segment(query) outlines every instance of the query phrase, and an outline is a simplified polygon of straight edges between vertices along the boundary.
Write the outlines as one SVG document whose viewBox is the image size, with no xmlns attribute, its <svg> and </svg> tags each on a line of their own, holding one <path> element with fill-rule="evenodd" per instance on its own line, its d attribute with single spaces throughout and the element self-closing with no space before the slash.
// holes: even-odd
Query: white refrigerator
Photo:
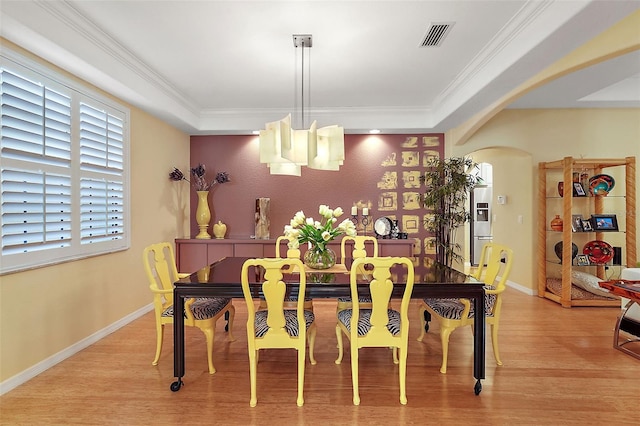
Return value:
<svg viewBox="0 0 640 426">
<path fill-rule="evenodd" d="M 476 266 L 479 262 L 483 245 L 492 241 L 492 190 L 491 186 L 479 186 L 474 189 L 471 196 L 471 236 L 472 240 L 471 249 L 471 253 L 472 265 Z"/>
</svg>

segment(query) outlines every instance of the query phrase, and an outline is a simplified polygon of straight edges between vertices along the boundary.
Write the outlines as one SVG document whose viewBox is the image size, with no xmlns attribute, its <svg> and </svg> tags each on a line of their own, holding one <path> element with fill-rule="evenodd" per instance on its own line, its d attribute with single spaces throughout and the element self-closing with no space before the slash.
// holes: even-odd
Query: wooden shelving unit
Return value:
<svg viewBox="0 0 640 426">
<path fill-rule="evenodd" d="M 565 307 L 580 306 L 613 306 L 620 307 L 620 301 L 571 299 L 571 275 L 574 267 L 605 279 L 605 265 L 579 267 L 572 263 L 572 245 L 575 239 L 585 234 L 591 239 L 606 241 L 609 232 L 590 232 L 574 233 L 571 226 L 573 214 L 600 214 L 611 213 L 605 204 L 612 202 L 622 205 L 618 218 L 624 225 L 618 231 L 624 235 L 622 266 L 635 266 L 637 261 L 636 232 L 637 221 L 636 210 L 636 157 L 628 157 L 621 159 L 578 159 L 566 156 L 563 160 L 539 163 L 538 260 L 538 295 L 554 301 Z M 624 182 L 616 182 L 616 186 L 608 196 L 595 196 L 579 197 L 573 196 L 572 185 L 574 173 L 588 171 L 592 175 L 610 172 L 612 168 L 624 168 Z M 561 263 L 562 283 L 561 297 L 547 290 L 547 269 L 552 263 L 553 250 L 548 249 L 554 236 L 559 237 L 562 242 L 562 259 Z M 550 221 L 558 211 L 549 211 L 554 208 L 561 209 L 561 216 L 563 220 L 563 228 L 561 232 L 550 230 Z M 557 181 L 564 181 L 564 195 L 562 199 L 557 192 Z M 579 243 L 579 252 L 583 253 Z"/>
</svg>

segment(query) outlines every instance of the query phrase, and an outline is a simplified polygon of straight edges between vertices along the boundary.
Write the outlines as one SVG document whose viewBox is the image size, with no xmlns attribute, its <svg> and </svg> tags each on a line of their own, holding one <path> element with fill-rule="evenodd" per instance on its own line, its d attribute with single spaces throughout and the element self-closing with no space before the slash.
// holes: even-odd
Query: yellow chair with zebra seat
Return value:
<svg viewBox="0 0 640 426">
<path fill-rule="evenodd" d="M 502 365 L 498 347 L 498 329 L 501 311 L 502 298 L 513 262 L 513 251 L 506 246 L 494 243 L 488 243 L 483 246 L 478 268 L 472 276 L 477 280 L 485 283 L 484 287 L 485 293 L 484 303 L 486 324 L 491 325 L 491 335 L 493 352 L 497 365 Z M 470 325 L 473 332 L 474 318 L 474 312 L 472 304 L 468 299 L 448 298 L 426 298 L 421 303 L 419 310 L 421 322 L 421 333 L 417 340 L 423 341 L 426 329 L 426 321 L 423 312 L 428 311 L 433 317 L 437 318 L 440 325 L 440 330 L 442 349 L 442 364 L 439 372 L 445 374 L 447 369 L 449 338 L 452 332 L 457 328 Z"/>
<path fill-rule="evenodd" d="M 357 235 L 355 236 L 344 236 L 341 241 L 341 262 L 344 263 L 346 258 L 356 259 L 366 257 L 378 257 L 378 242 L 376 238 L 371 236 L 363 236 Z M 337 311 L 345 309 L 351 308 L 351 297 L 340 297 L 337 301 Z M 370 297 L 362 297 L 360 301 L 360 307 L 370 307 L 371 301 Z M 347 247 L 353 246 L 352 250 L 348 253 Z"/>
<path fill-rule="evenodd" d="M 276 239 L 275 252 L 275 257 L 280 259 L 282 251 L 281 252 L 282 246 L 285 242 L 287 243 L 286 258 L 301 259 L 301 253 L 299 249 L 293 249 L 288 247 L 289 238 L 285 236 L 280 236 Z M 295 309 L 297 302 L 297 296 L 288 296 L 285 300 L 285 305 L 287 309 Z M 308 298 L 305 298 L 305 304 L 304 308 L 309 310 L 313 310 L 313 306 L 312 299 Z M 262 299 L 258 309 L 267 309 L 266 300 Z"/>
<path fill-rule="evenodd" d="M 285 348 L 292 348 L 297 350 L 298 368 L 297 405 L 301 407 L 304 403 L 303 393 L 306 352 L 307 340 L 309 347 L 309 357 L 312 365 L 316 364 L 313 352 L 316 332 L 315 317 L 313 311 L 304 309 L 304 296 L 306 289 L 306 277 L 304 271 L 304 265 L 300 259 L 266 258 L 246 260 L 243 266 L 241 276 L 242 288 L 248 311 L 247 331 L 250 371 L 250 406 L 254 407 L 257 403 L 257 377 L 258 351 L 262 349 Z M 261 292 L 267 301 L 267 310 L 256 310 L 254 298 L 256 288 L 250 289 L 250 276 L 254 283 L 257 277 Z M 295 310 L 287 309 L 285 305 L 285 297 L 289 286 L 298 286 L 299 296 Z M 297 268 L 301 272 L 299 276 L 299 283 L 290 284 L 283 281 L 285 269 Z"/>
<path fill-rule="evenodd" d="M 149 286 L 154 296 L 154 310 L 156 322 L 156 335 L 157 339 L 156 352 L 152 365 L 157 365 L 162 351 L 164 328 L 165 324 L 173 324 L 173 296 L 174 282 L 191 274 L 178 274 L 172 246 L 167 241 L 146 246 L 143 251 L 143 263 L 145 272 L 149 281 Z M 232 330 L 235 309 L 230 298 L 213 297 L 215 298 L 189 298 L 185 300 L 184 311 L 184 325 L 199 328 L 205 335 L 207 351 L 208 368 L 210 375 L 216 372 L 213 362 L 213 351 L 216 322 L 228 312 L 228 319 L 227 328 L 229 341 L 234 341 Z"/>
<path fill-rule="evenodd" d="M 407 404 L 406 389 L 406 376 L 408 341 L 409 326 L 408 311 L 414 283 L 414 268 L 412 260 L 405 257 L 364 257 L 355 260 L 350 272 L 350 281 L 352 308 L 345 309 L 337 313 L 338 323 L 335 328 L 338 341 L 339 355 L 335 362 L 340 365 L 343 355 L 343 334 L 349 339 L 350 343 L 353 395 L 353 405 L 360 405 L 359 386 L 359 349 L 365 347 L 382 347 L 394 349 L 393 361 L 398 365 L 400 397 L 401 404 Z M 361 309 L 358 281 L 361 274 L 358 270 L 366 265 L 370 278 L 368 292 L 372 300 L 371 308 Z M 395 285 L 403 287 L 403 295 L 399 311 L 390 308 L 391 296 Z M 391 279 L 396 279 L 396 284 Z"/>
</svg>

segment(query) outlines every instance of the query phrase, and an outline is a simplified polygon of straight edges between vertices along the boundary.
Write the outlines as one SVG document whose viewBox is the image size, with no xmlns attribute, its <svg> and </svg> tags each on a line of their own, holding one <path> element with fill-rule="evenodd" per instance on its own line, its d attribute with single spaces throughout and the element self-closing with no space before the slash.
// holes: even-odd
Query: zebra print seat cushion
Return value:
<svg viewBox="0 0 640 426">
<path fill-rule="evenodd" d="M 372 299 L 369 297 L 358 297 L 359 303 L 372 303 Z M 342 303 L 351 303 L 352 301 L 351 297 L 339 297 L 337 300 Z"/>
<path fill-rule="evenodd" d="M 285 322 L 285 330 L 291 337 L 295 337 L 299 335 L 299 328 L 297 318 L 297 314 L 295 310 L 284 310 Z M 255 336 L 259 338 L 264 336 L 269 329 L 267 322 L 268 310 L 263 310 L 261 311 L 257 311 L 255 315 Z M 314 313 L 312 311 L 304 310 L 304 314 L 306 329 L 308 329 L 315 319 Z"/>
<path fill-rule="evenodd" d="M 196 320 L 202 320 L 212 318 L 227 306 L 231 302 L 232 298 L 196 298 L 194 302 L 191 306 L 191 308 L 193 315 Z M 173 317 L 174 310 L 172 304 L 162 312 L 162 317 Z M 184 316 L 186 319 L 186 311 Z"/>
<path fill-rule="evenodd" d="M 372 309 L 363 309 L 359 311 L 358 326 L 358 336 L 364 336 L 371 330 L 371 317 Z M 400 314 L 397 310 L 388 309 L 389 321 L 386 327 L 393 336 L 400 334 L 401 319 Z M 344 309 L 346 310 L 339 311 L 337 315 L 338 319 L 347 329 L 350 332 L 352 309 Z"/>
<path fill-rule="evenodd" d="M 465 306 L 463 304 L 458 298 L 424 298 L 424 303 L 428 305 L 433 311 L 443 318 L 460 320 Z M 485 294 L 484 303 L 486 316 L 493 316 L 492 310 L 497 298 L 497 294 Z M 474 307 L 472 303 L 468 318 L 474 318 Z M 496 288 L 493 286 L 484 286 L 484 290 L 492 290 Z"/>
</svg>

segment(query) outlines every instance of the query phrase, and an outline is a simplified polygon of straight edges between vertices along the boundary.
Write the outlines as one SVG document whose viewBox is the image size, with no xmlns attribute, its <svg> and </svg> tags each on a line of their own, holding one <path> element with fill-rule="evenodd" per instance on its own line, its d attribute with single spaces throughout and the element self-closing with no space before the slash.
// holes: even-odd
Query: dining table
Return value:
<svg viewBox="0 0 640 426">
<path fill-rule="evenodd" d="M 171 383 L 170 388 L 174 392 L 181 389 L 185 372 L 184 313 L 185 299 L 195 297 L 217 297 L 244 298 L 241 283 L 242 266 L 249 257 L 224 257 L 205 267 L 174 283 L 174 371 L 175 381 Z M 470 300 L 473 305 L 475 315 L 473 339 L 473 375 L 476 380 L 474 387 L 475 394 L 479 395 L 482 389 L 481 380 L 485 378 L 485 326 L 484 283 L 476 280 L 472 277 L 427 258 L 423 264 L 414 267 L 415 274 L 412 299 L 435 298 L 465 298 Z M 305 269 L 306 283 L 306 297 L 314 299 L 321 298 L 334 299 L 351 296 L 349 268 L 352 259 L 345 259 L 343 269 L 315 270 Z M 291 271 L 283 274 L 283 279 L 288 285 L 290 296 L 297 296 L 299 272 Z M 404 292 L 403 278 L 407 271 L 397 270 L 397 281 L 392 293 L 392 298 L 401 299 Z M 249 287 L 256 296 L 260 295 L 262 282 L 260 273 L 256 273 L 249 276 Z M 366 274 L 358 274 L 358 292 L 367 295 L 370 276 Z"/>
</svg>

